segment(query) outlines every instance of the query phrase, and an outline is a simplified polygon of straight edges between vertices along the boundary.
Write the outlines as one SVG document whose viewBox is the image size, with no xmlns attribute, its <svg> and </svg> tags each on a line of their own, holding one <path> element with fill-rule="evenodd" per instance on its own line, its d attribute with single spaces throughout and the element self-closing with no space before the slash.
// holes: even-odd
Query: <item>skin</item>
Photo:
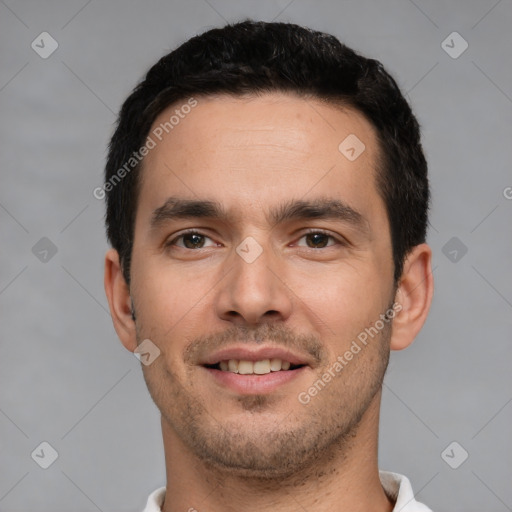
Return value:
<svg viewBox="0 0 512 512">
<path fill-rule="evenodd" d="M 408 255 L 398 287 L 394 285 L 390 231 L 384 204 L 375 186 L 378 147 L 373 126 L 358 112 L 279 92 L 256 97 L 197 97 L 198 105 L 145 157 L 135 227 L 130 290 L 123 277 L 116 250 L 108 250 L 105 261 L 105 287 L 115 328 L 124 346 L 132 352 L 142 340 L 149 338 L 162 352 L 149 366 L 141 366 L 150 392 L 161 413 L 167 475 L 167 495 L 163 511 L 276 511 L 309 510 L 392 511 L 393 505 L 382 489 L 378 474 L 377 448 L 381 387 L 390 351 L 408 347 L 424 323 L 432 299 L 431 249 L 425 244 L 417 245 Z M 217 383 L 199 363 L 206 353 L 240 342 L 252 347 L 266 346 L 285 347 L 309 357 L 311 365 L 296 378 L 269 393 L 240 394 Z M 286 220 L 276 224 L 266 217 L 270 209 L 292 200 L 313 200 L 321 198 L 339 199 L 361 214 L 364 220 L 359 224 L 328 218 Z M 297 397 L 313 385 L 366 327 L 372 326 L 395 301 L 402 307 L 389 328 L 382 329 L 306 406 Z M 194 218 L 168 220 L 155 229 L 149 228 L 152 215 L 169 197 L 219 201 L 228 213 L 226 219 Z M 367 147 L 355 161 L 349 161 L 337 147 L 350 134 L 355 134 Z M 235 250 L 249 236 L 257 241 L 263 253 L 249 264 Z M 191 227 L 207 238 L 175 238 Z M 177 106 L 173 104 L 156 119 L 154 127 L 167 120 Z M 327 231 L 332 238 L 306 234 L 309 229 Z M 136 322 L 131 318 L 131 300 L 135 306 Z"/>
</svg>

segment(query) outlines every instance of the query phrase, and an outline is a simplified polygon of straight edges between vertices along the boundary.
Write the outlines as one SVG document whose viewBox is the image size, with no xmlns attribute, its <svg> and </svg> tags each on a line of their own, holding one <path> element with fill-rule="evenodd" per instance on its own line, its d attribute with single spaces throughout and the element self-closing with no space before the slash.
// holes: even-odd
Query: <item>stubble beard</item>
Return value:
<svg viewBox="0 0 512 512">
<path fill-rule="evenodd" d="M 143 367 L 144 375 L 148 389 L 165 422 L 191 453 L 208 468 L 229 475 L 268 483 L 289 480 L 302 480 L 300 474 L 322 473 L 322 469 L 332 458 L 344 458 L 352 448 L 363 416 L 380 391 L 389 360 L 389 346 L 391 331 L 391 322 L 372 343 L 379 345 L 363 360 L 350 362 L 328 387 L 320 392 L 310 404 L 304 405 L 272 424 L 267 423 L 226 421 L 218 411 L 215 417 L 193 391 L 193 387 L 183 385 L 176 377 L 176 372 L 164 366 L 164 357 L 154 363 L 155 368 Z M 277 401 L 273 395 L 240 396 L 238 402 L 242 410 L 254 416 L 282 407 L 282 399 Z M 350 379 L 358 379 L 358 384 L 349 383 Z"/>
</svg>

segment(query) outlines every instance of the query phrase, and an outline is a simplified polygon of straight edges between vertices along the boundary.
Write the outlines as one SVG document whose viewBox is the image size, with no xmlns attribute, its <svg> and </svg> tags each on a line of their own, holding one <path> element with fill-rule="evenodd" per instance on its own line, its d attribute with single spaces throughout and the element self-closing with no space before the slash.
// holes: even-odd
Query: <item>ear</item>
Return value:
<svg viewBox="0 0 512 512">
<path fill-rule="evenodd" d="M 137 348 L 135 323 L 132 317 L 132 307 L 129 288 L 124 278 L 121 268 L 118 251 L 111 249 L 106 252 L 105 259 L 104 286 L 108 301 L 113 324 L 118 336 L 125 348 L 132 352 Z"/>
<path fill-rule="evenodd" d="M 406 258 L 403 271 L 395 297 L 395 302 L 401 305 L 401 309 L 393 320 L 392 334 L 390 346 L 392 350 L 402 350 L 411 344 L 424 324 L 431 304 L 434 286 L 431 266 L 432 252 L 429 246 L 424 243 L 414 247 Z"/>
</svg>

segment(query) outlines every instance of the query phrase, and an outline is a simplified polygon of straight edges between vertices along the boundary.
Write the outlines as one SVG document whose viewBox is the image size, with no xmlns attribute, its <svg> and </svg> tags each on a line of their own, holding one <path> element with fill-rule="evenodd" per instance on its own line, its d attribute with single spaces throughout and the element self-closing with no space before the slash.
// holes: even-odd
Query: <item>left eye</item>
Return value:
<svg viewBox="0 0 512 512">
<path fill-rule="evenodd" d="M 307 247 L 316 249 L 319 248 L 323 248 L 334 244 L 333 243 L 329 244 L 329 238 L 336 243 L 336 239 L 332 236 L 326 233 L 319 231 L 310 232 L 302 236 L 301 240 L 305 238 L 306 240 Z"/>
</svg>

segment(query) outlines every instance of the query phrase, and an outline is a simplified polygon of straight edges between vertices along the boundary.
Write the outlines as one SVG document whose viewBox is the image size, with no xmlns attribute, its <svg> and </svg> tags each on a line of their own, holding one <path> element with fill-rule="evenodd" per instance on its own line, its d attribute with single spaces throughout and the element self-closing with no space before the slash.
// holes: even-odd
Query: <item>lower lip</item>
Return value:
<svg viewBox="0 0 512 512">
<path fill-rule="evenodd" d="M 228 371 L 224 371 L 211 368 L 201 367 L 208 372 L 217 383 L 238 393 L 248 395 L 257 394 L 270 393 L 276 390 L 280 387 L 304 375 L 308 368 L 307 365 L 294 370 L 283 370 L 262 375 L 242 375 Z"/>
</svg>

